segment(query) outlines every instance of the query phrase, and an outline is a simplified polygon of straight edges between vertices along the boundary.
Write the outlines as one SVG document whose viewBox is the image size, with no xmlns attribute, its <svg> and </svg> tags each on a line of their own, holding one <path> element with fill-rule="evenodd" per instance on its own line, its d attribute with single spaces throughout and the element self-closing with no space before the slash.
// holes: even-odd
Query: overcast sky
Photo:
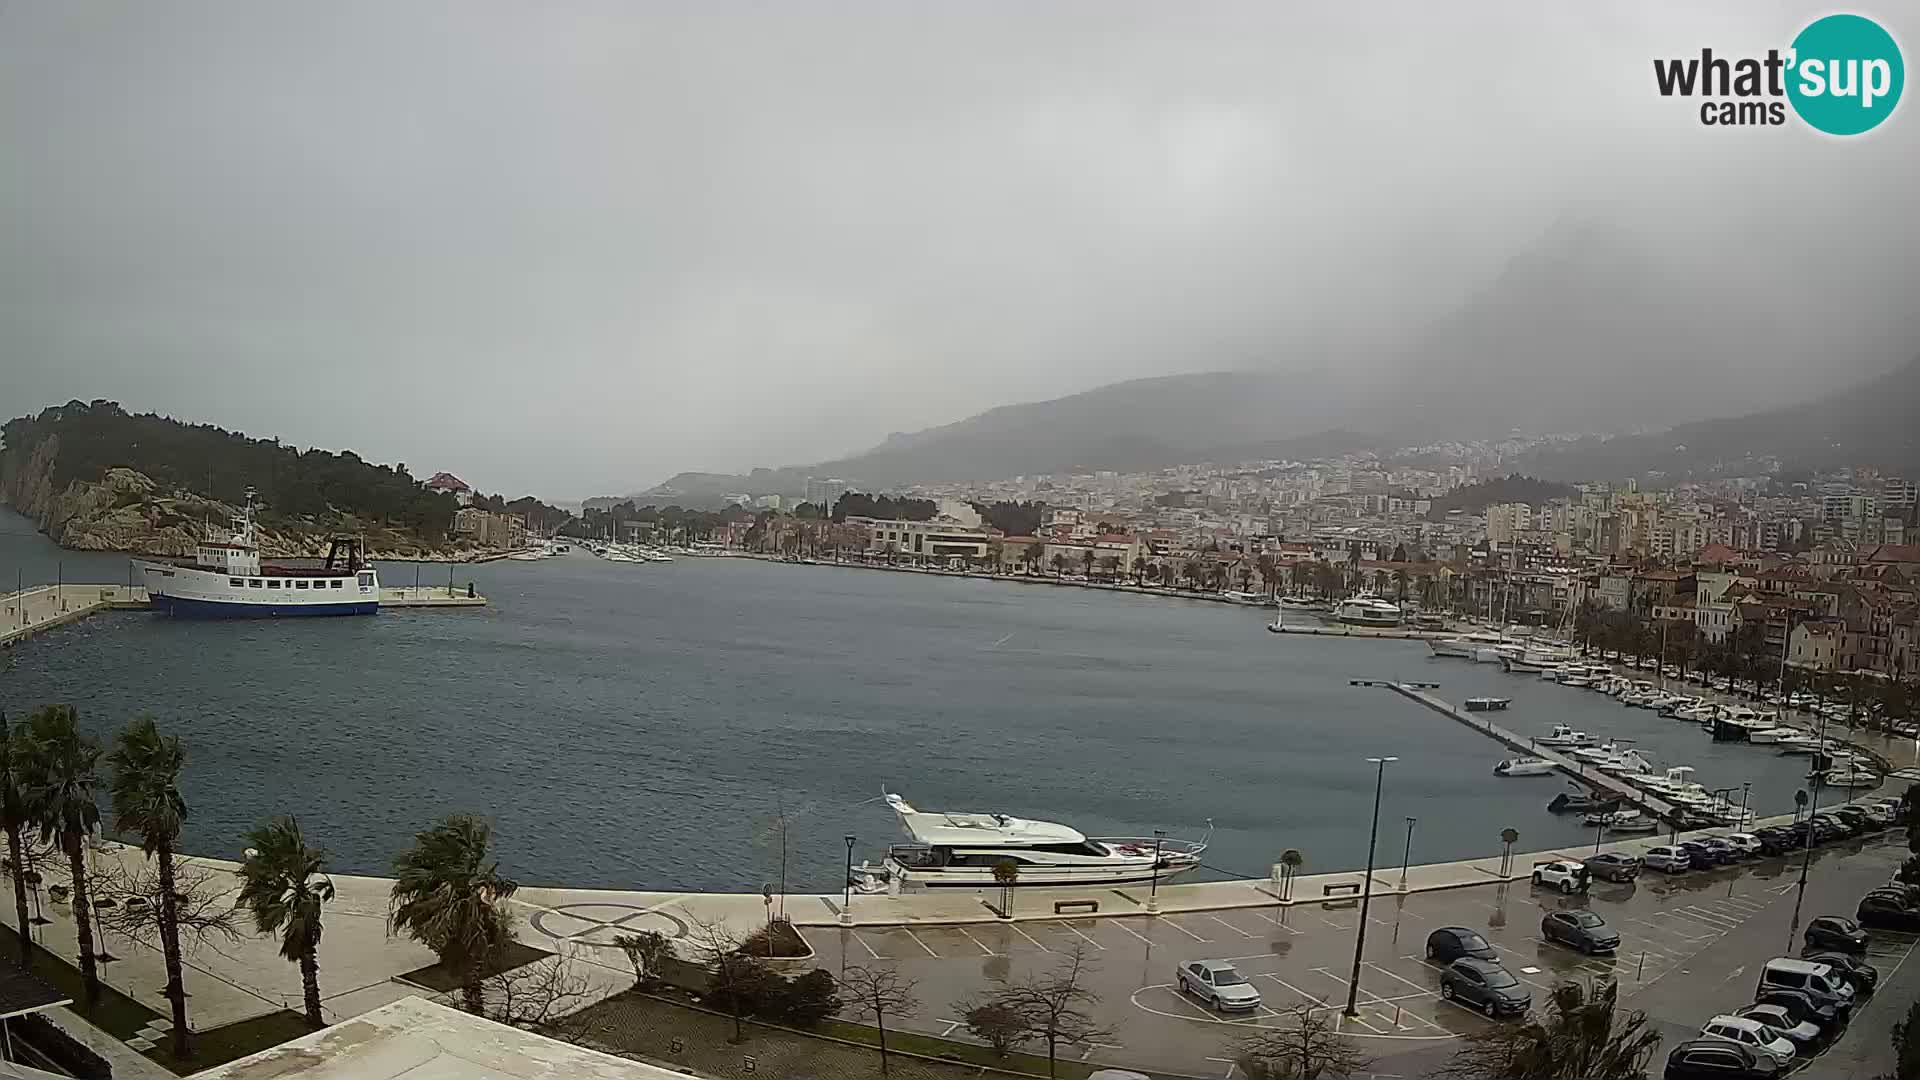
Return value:
<svg viewBox="0 0 1920 1080">
<path fill-rule="evenodd" d="M 449 468 L 485 489 L 569 497 L 632 491 L 682 469 L 730 470 L 820 460 L 1002 403 L 1060 395 L 1128 377 L 1219 369 L 1312 367 L 1330 352 L 1383 381 L 1419 367 L 1419 337 L 1567 221 L 1599 226 L 1664 271 L 1713 278 L 1742 371 L 1725 398 L 1741 406 L 1890 364 L 1914 351 L 1920 102 L 1907 101 L 1880 132 L 1841 142 L 1797 126 L 1716 131 L 1652 89 L 1651 57 L 1781 48 L 1827 4 L 1540 4 L 794 3 L 170 2 L 0 3 L 0 412 L 95 397 L 433 471 Z M 1910 7 L 1882 5 L 1875 15 L 1915 54 L 1920 22 Z M 1659 377 L 1686 358 L 1623 356 L 1621 378 Z"/>
</svg>

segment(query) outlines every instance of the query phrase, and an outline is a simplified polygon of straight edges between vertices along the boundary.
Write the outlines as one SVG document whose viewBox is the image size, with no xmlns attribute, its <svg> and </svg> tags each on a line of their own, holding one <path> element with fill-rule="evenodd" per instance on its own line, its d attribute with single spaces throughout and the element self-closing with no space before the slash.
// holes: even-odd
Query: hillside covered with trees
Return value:
<svg viewBox="0 0 1920 1080">
<path fill-rule="evenodd" d="M 1459 487 L 1433 500 L 1429 514 L 1431 520 L 1440 520 L 1451 510 L 1458 509 L 1466 513 L 1477 513 L 1494 504 L 1518 502 L 1538 506 L 1557 498 L 1570 497 L 1579 492 L 1573 485 L 1540 480 L 1518 474 Z"/>
<path fill-rule="evenodd" d="M 0 499 L 38 522 L 57 540 L 83 517 L 116 516 L 114 531 L 123 533 L 143 520 L 159 529 L 175 526 L 167 506 L 192 498 L 238 508 L 248 488 L 255 488 L 263 525 L 393 530 L 427 543 L 440 543 L 448 533 L 456 506 L 452 496 L 430 492 L 401 465 L 369 463 L 350 451 L 305 450 L 203 424 L 189 424 L 151 413 L 132 415 L 115 402 L 72 403 L 8 421 L 0 430 Z"/>
</svg>

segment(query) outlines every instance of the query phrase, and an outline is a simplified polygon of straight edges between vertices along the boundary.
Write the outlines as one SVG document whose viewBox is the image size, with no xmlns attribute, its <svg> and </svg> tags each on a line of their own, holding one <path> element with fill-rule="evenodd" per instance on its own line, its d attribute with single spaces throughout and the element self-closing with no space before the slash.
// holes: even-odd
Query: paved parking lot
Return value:
<svg viewBox="0 0 1920 1080">
<path fill-rule="evenodd" d="M 1424 957 L 1426 936 L 1440 926 L 1467 926 L 1489 939 L 1510 972 L 1532 987 L 1536 1003 L 1565 978 L 1617 979 L 1628 1001 L 1673 1025 L 1676 1039 L 1705 1019 L 1702 1002 L 1717 995 L 1729 1009 L 1750 999 L 1747 971 L 1760 958 L 1799 951 L 1787 944 L 1800 864 L 1777 859 L 1672 878 L 1651 874 L 1632 884 L 1596 884 L 1589 895 L 1569 897 L 1522 883 L 1373 899 L 1359 983 L 1359 1016 L 1344 1016 L 1360 907 L 1357 901 L 1130 918 L 1068 919 L 964 926 L 805 931 L 825 966 L 886 963 L 916 978 L 925 1008 L 903 1026 L 964 1039 L 960 1002 L 999 975 L 1047 968 L 1076 945 L 1093 957 L 1101 1020 L 1117 1031 L 1112 1045 L 1088 1051 L 1091 1058 L 1198 1075 L 1227 1075 L 1235 1038 L 1248 1029 L 1282 1024 L 1282 1011 L 1301 1003 L 1326 1013 L 1377 1057 L 1443 1058 L 1458 1035 L 1490 1022 L 1477 1012 L 1440 998 L 1440 969 Z M 1850 899 L 1891 872 L 1903 850 L 1889 837 L 1816 853 L 1806 915 L 1850 909 Z M 1250 1014 L 1216 1015 L 1174 986 L 1174 966 L 1195 959 L 1230 960 L 1260 988 L 1264 1006 Z M 1612 923 L 1624 941 L 1614 956 L 1588 957 L 1538 936 L 1543 913 L 1572 907 L 1588 907 Z M 1904 960 L 1913 943 L 1877 934 L 1875 962 L 1885 971 Z M 1411 1058 L 1402 1069 L 1382 1064 L 1382 1074 L 1419 1075 Z M 1731 963 L 1702 961 L 1717 951 L 1730 953 Z"/>
</svg>

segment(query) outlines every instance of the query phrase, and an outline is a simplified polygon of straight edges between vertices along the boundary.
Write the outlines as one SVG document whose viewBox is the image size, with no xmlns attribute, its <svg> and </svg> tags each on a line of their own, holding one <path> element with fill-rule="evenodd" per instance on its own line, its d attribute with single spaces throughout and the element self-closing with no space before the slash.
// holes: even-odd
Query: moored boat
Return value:
<svg viewBox="0 0 1920 1080">
<path fill-rule="evenodd" d="M 884 796 L 912 843 L 891 845 L 881 868 L 904 887 L 999 887 L 994 875 L 997 866 L 1011 861 L 1017 868 L 1017 886 L 1115 885 L 1169 880 L 1198 867 L 1207 842 L 1148 837 L 1088 837 L 1065 825 L 989 813 L 957 813 L 918 811 L 897 794 Z"/>
<path fill-rule="evenodd" d="M 262 564 L 252 517 L 253 490 L 249 488 L 245 507 L 224 533 L 211 529 L 190 560 L 136 560 L 153 607 L 174 616 L 215 618 L 321 616 L 371 614 L 378 612 L 380 593 L 377 572 L 366 560 L 357 537 L 333 537 L 328 556 L 320 567 Z"/>
<path fill-rule="evenodd" d="M 1512 699 L 1508 698 L 1485 696 L 1477 696 L 1465 699 L 1464 703 L 1466 710 L 1471 712 L 1502 711 L 1510 706 Z"/>
<path fill-rule="evenodd" d="M 1520 777 L 1552 775 L 1559 767 L 1553 762 L 1546 759 L 1534 757 L 1522 757 L 1503 760 L 1494 766 L 1493 772 L 1496 776 L 1507 777 Z"/>
</svg>

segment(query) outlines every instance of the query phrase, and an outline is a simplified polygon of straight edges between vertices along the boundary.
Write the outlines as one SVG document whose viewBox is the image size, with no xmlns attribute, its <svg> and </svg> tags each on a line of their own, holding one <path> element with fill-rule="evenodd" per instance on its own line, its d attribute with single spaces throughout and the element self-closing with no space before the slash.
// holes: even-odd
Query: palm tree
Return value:
<svg viewBox="0 0 1920 1080">
<path fill-rule="evenodd" d="M 20 787 L 20 759 L 25 751 L 24 733 L 17 734 L 7 727 L 4 713 L 0 711 L 0 826 L 4 826 L 7 837 L 9 861 L 15 896 L 21 967 L 30 970 L 32 965 L 32 939 L 28 929 L 29 923 L 23 831 L 31 822 L 24 807 Z"/>
<path fill-rule="evenodd" d="M 97 825 L 100 817 L 95 797 L 97 763 L 103 751 L 98 742 L 79 733 L 75 709 L 67 705 L 48 705 L 34 712 L 24 724 L 25 752 L 20 763 L 22 801 L 29 819 L 39 824 L 43 841 L 58 837 L 69 862 L 72 890 L 71 905 L 75 923 L 86 1005 L 90 1010 L 98 1004 L 100 984 L 93 946 L 91 903 L 86 874 L 84 839 Z"/>
<path fill-rule="evenodd" d="M 324 1025 L 317 975 L 317 947 L 322 935 L 321 907 L 335 897 L 334 885 L 326 874 L 326 852 L 306 845 L 296 819 L 281 816 L 247 834 L 249 856 L 241 868 L 243 883 L 236 904 L 251 913 L 257 931 L 263 934 L 281 933 L 280 956 L 300 966 L 303 984 L 306 1019 L 316 1030 Z"/>
<path fill-rule="evenodd" d="M 1083 551 L 1081 558 L 1084 574 L 1091 579 L 1092 573 L 1092 569 L 1096 558 L 1092 548 L 1090 547 Z"/>
<path fill-rule="evenodd" d="M 395 859 L 396 879 L 390 895 L 389 929 L 401 931 L 436 952 L 443 966 L 461 976 L 464 1008 L 479 1016 L 483 1011 L 482 986 L 486 965 L 513 937 L 509 914 L 500 903 L 515 894 L 519 883 L 498 873 L 498 864 L 489 860 L 490 824 L 476 815 L 454 813 L 416 836 L 414 846 Z"/>
<path fill-rule="evenodd" d="M 117 833 L 139 835 L 145 853 L 157 861 L 160 891 L 158 925 L 167 980 L 164 992 L 172 1007 L 172 1055 L 181 1061 L 188 1057 L 188 1034 L 173 850 L 189 811 L 178 787 L 179 775 L 185 760 L 180 739 L 160 734 L 152 718 L 143 716 L 131 722 L 120 734 L 108 759 L 112 772 L 110 788 Z"/>
<path fill-rule="evenodd" d="M 1304 864 L 1304 854 L 1296 848 L 1288 848 L 1280 856 L 1280 863 L 1283 868 L 1283 880 L 1286 899 L 1291 899 L 1292 883 L 1299 870 Z"/>
<path fill-rule="evenodd" d="M 1045 554 L 1045 545 L 1037 541 L 1026 546 L 1023 553 L 1023 560 L 1026 564 L 1027 572 L 1031 574 L 1035 566 L 1043 561 Z"/>
<path fill-rule="evenodd" d="M 1059 576 L 1063 575 L 1067 564 L 1066 556 L 1060 552 L 1055 552 L 1051 559 L 1051 564 L 1053 567 L 1055 575 Z"/>
<path fill-rule="evenodd" d="M 1256 560 L 1255 569 L 1262 581 L 1264 590 L 1269 598 L 1273 597 L 1277 592 L 1278 572 L 1277 564 L 1272 554 L 1263 552 Z"/>
<path fill-rule="evenodd" d="M 1650 1029 L 1646 1013 L 1636 1010 L 1617 1016 L 1618 984 L 1610 982 L 1588 988 L 1568 981 L 1552 990 L 1546 1009 L 1520 1024 L 1491 1026 L 1465 1037 L 1463 1045 L 1437 1075 L 1461 1078 L 1496 1076 L 1521 1080 L 1643 1080 L 1647 1063 L 1662 1040 L 1660 1033 Z"/>
</svg>

